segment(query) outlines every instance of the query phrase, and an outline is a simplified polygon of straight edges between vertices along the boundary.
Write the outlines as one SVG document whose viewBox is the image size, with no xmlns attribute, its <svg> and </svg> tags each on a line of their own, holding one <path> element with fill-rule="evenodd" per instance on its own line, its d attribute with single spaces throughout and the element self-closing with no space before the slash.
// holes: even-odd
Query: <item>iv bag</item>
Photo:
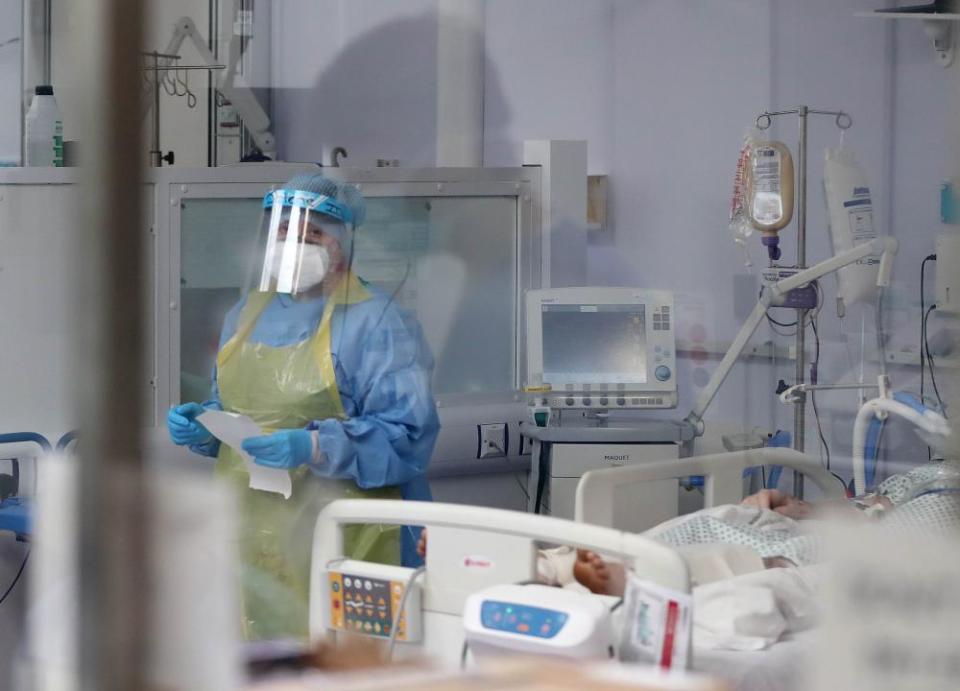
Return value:
<svg viewBox="0 0 960 691">
<path fill-rule="evenodd" d="M 752 148 L 750 160 L 746 170 L 747 211 L 753 226 L 767 236 L 773 236 L 790 222 L 793 213 L 794 189 L 793 163 L 789 148 L 781 142 L 774 141 L 755 144 Z"/>
<path fill-rule="evenodd" d="M 761 141 L 749 131 L 744 136 L 739 155 L 735 172 L 733 190 L 730 203 L 728 227 L 735 243 L 743 250 L 745 267 L 751 272 L 753 264 L 746 240 L 755 232 L 747 210 L 746 187 L 746 170 L 750 163 L 752 149 Z"/>
<path fill-rule="evenodd" d="M 829 231 L 835 255 L 878 237 L 874 226 L 871 194 L 863 172 L 850 149 L 838 147 L 826 149 L 825 156 L 823 183 Z M 879 255 L 870 255 L 838 270 L 837 312 L 839 317 L 843 317 L 846 306 L 859 302 L 875 300 L 877 296 L 877 281 L 880 259 Z"/>
<path fill-rule="evenodd" d="M 747 134 L 744 138 L 738 158 L 734 179 L 733 191 L 731 198 L 729 217 L 729 228 L 736 242 L 740 244 L 754 232 L 746 208 L 746 199 L 745 182 L 746 168 L 750 161 L 751 149 L 755 144 L 755 140 Z"/>
</svg>

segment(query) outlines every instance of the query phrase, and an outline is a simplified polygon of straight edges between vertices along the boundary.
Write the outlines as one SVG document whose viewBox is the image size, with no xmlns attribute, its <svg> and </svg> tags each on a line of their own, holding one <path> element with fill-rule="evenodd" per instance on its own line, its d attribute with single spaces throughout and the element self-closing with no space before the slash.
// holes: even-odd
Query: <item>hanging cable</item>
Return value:
<svg viewBox="0 0 960 691">
<path fill-rule="evenodd" d="M 0 605 L 3 604 L 19 581 L 27 563 L 30 555 L 28 550 L 16 574 L 6 590 L 0 598 Z"/>
<path fill-rule="evenodd" d="M 828 471 L 831 469 L 831 458 L 830 449 L 822 429 L 821 421 L 816 400 L 816 392 L 811 390 L 810 395 L 813 411 L 821 445 L 821 464 L 824 461 L 823 456 L 825 451 L 826 458 L 826 462 L 825 466 Z M 820 358 L 821 344 L 816 321 L 815 319 L 810 322 L 815 336 L 815 356 L 813 366 L 814 370 L 818 370 L 819 362 Z"/>
<path fill-rule="evenodd" d="M 774 326 L 775 325 L 784 328 L 792 328 L 797 326 L 797 322 L 787 323 L 778 321 L 769 315 L 769 306 L 765 312 L 765 317 L 774 332 L 778 335 L 785 337 L 792 337 L 796 335 L 796 333 L 788 334 L 778 331 Z M 763 294 L 763 289 L 761 289 L 758 295 L 758 299 L 761 299 Z"/>
<path fill-rule="evenodd" d="M 785 322 L 781 322 L 773 318 L 767 312 L 766 316 L 767 320 L 772 324 L 785 328 L 789 328 L 796 327 L 798 323 L 797 321 L 787 323 Z"/>
<path fill-rule="evenodd" d="M 925 303 L 925 267 L 928 261 L 936 261 L 936 254 L 931 254 L 924 258 L 921 263 L 920 294 L 921 318 L 924 319 L 925 312 L 926 308 Z M 925 344 L 924 327 L 922 322 L 920 337 L 920 364 L 921 368 L 920 395 L 922 401 L 924 397 L 925 377 Z"/>
<path fill-rule="evenodd" d="M 530 495 L 528 489 L 524 485 L 518 473 L 513 475 L 515 481 L 523 495 L 526 501 L 525 506 L 528 506 L 530 502 Z"/>
<path fill-rule="evenodd" d="M 936 261 L 936 254 L 931 254 L 924 258 L 921 263 L 920 292 L 921 320 L 919 353 L 920 355 L 920 396 L 921 402 L 924 401 L 925 395 L 925 267 L 928 261 Z M 932 458 L 932 450 L 928 445 L 927 449 L 929 462 Z"/>
<path fill-rule="evenodd" d="M 409 594 L 416 579 L 426 571 L 426 566 L 421 566 L 414 570 L 408 578 L 393 618 L 389 640 L 387 655 L 387 661 L 392 660 L 393 655 L 396 644 L 399 626 Z"/>
<path fill-rule="evenodd" d="M 940 409 L 940 413 L 946 418 L 946 412 L 944 406 L 937 384 L 935 377 L 935 367 L 934 360 L 930 352 L 929 347 L 927 328 L 929 315 L 937 308 L 936 304 L 932 304 L 927 310 L 924 315 L 922 326 L 923 348 L 925 352 L 927 361 L 929 362 L 930 376 L 935 395 Z"/>
<path fill-rule="evenodd" d="M 769 316 L 769 314 L 765 314 L 766 318 L 769 324 L 770 328 L 775 334 L 785 338 L 791 338 L 797 335 L 795 330 L 793 333 L 786 333 L 777 329 L 776 326 L 788 327 L 787 328 L 796 326 L 796 322 L 792 323 L 781 323 Z"/>
<path fill-rule="evenodd" d="M 879 367 L 881 377 L 886 375 L 886 344 L 884 340 L 883 331 L 884 288 L 879 287 L 876 308 L 876 324 L 875 331 L 877 343 Z"/>
</svg>

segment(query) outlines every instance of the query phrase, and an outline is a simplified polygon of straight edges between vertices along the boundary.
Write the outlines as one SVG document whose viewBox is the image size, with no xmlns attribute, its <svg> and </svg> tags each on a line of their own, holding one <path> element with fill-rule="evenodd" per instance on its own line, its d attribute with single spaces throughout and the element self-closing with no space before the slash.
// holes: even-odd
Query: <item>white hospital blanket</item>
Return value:
<svg viewBox="0 0 960 691">
<path fill-rule="evenodd" d="M 740 505 L 725 505 L 678 517 L 645 532 L 644 536 L 673 546 L 687 559 L 693 579 L 695 648 L 702 650 L 759 651 L 813 627 L 816 618 L 817 596 L 827 566 L 821 565 L 823 537 L 833 524 L 818 519 L 798 521 L 766 509 Z M 911 499 L 912 490 L 937 470 L 929 464 L 902 476 L 893 477 L 877 489 L 896 505 L 875 518 L 895 540 L 910 534 L 951 533 L 960 530 L 960 493 L 928 494 Z M 540 559 L 540 575 L 544 580 L 569 587 L 579 587 L 573 579 L 574 550 L 560 548 L 554 555 Z M 762 558 L 784 557 L 798 567 L 762 569 Z M 751 552 L 758 556 L 751 561 Z"/>
<path fill-rule="evenodd" d="M 787 635 L 795 634 L 813 627 L 817 614 L 817 594 L 823 580 L 824 566 L 767 569 L 699 586 L 693 589 L 694 605 L 694 646 L 699 649 L 742 651 L 766 650 Z"/>
<path fill-rule="evenodd" d="M 811 664 L 812 651 L 818 632 L 814 629 L 795 635 L 788 635 L 769 649 L 752 652 L 700 649 L 694 650 L 693 665 L 694 670 L 707 674 L 728 684 L 730 689 L 737 691 L 802 691 L 809 688 L 807 674 Z"/>
<path fill-rule="evenodd" d="M 783 637 L 810 628 L 815 620 L 816 593 L 821 577 L 821 567 L 763 569 L 762 561 L 756 556 L 754 562 L 737 553 L 732 561 L 729 546 L 705 546 L 704 552 L 714 549 L 718 552 L 718 561 L 734 570 L 753 567 L 751 572 L 743 572 L 694 587 L 692 593 L 694 600 L 694 643 L 697 648 L 717 650 L 754 651 L 767 649 Z M 575 581 L 572 573 L 577 551 L 569 547 L 541 550 L 538 560 L 538 578 L 542 582 L 586 593 L 587 589 Z"/>
</svg>

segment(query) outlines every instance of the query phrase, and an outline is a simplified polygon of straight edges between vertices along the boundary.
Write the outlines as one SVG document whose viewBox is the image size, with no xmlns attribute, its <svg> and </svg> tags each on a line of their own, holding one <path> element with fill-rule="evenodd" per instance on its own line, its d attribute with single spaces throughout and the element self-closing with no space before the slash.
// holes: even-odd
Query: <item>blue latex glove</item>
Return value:
<svg viewBox="0 0 960 691">
<path fill-rule="evenodd" d="M 282 430 L 269 435 L 248 438 L 241 443 L 244 451 L 252 456 L 257 464 L 268 467 L 282 469 L 292 469 L 309 462 L 313 456 L 313 440 L 310 432 L 302 428 L 292 430 Z"/>
<path fill-rule="evenodd" d="M 212 436 L 208 430 L 194 418 L 206 411 L 204 407 L 197 403 L 192 402 L 173 407 L 168 413 L 167 420 L 168 430 L 173 443 L 181 446 L 188 445 L 202 444 L 211 440 Z"/>
</svg>

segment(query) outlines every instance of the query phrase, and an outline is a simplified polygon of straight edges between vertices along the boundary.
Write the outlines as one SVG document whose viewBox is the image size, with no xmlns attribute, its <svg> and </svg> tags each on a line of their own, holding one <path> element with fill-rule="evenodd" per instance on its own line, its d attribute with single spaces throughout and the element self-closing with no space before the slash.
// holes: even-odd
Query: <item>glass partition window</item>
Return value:
<svg viewBox="0 0 960 691">
<path fill-rule="evenodd" d="M 354 272 L 417 317 L 435 357 L 434 391 L 437 395 L 510 392 L 515 388 L 517 257 L 517 201 L 511 197 L 368 197 L 368 219 L 356 234 L 353 251 Z M 181 400 L 207 399 L 223 319 L 259 267 L 257 239 L 260 199 L 184 199 L 181 210 L 180 275 L 180 306 Z"/>
<path fill-rule="evenodd" d="M 180 274 L 180 395 L 182 401 L 202 401 L 209 398 L 211 377 L 218 347 L 221 328 L 225 315 L 237 301 L 254 268 L 261 203 L 259 199 L 184 199 L 181 206 Z"/>
</svg>

